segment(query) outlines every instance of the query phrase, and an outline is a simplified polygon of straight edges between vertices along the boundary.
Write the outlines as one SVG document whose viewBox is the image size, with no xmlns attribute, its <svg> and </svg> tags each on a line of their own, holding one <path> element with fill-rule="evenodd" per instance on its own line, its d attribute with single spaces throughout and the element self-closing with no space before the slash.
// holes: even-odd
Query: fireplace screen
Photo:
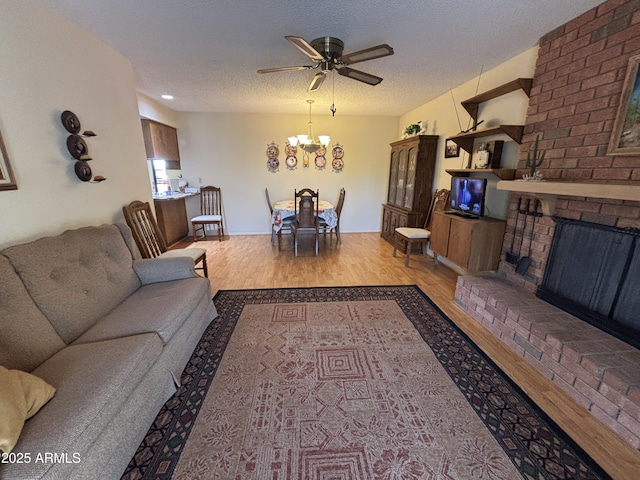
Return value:
<svg viewBox="0 0 640 480">
<path fill-rule="evenodd" d="M 640 243 L 640 231 L 633 229 L 622 229 L 591 223 L 560 218 L 556 218 L 557 224 L 542 285 L 538 288 L 537 295 L 552 304 L 586 321 L 640 349 Z"/>
</svg>

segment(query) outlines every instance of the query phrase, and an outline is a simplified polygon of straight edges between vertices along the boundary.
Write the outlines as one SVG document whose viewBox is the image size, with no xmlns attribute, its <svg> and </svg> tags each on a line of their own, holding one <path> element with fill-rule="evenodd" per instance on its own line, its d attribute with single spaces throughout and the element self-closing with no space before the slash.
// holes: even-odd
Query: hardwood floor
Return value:
<svg viewBox="0 0 640 480">
<path fill-rule="evenodd" d="M 457 274 L 443 265 L 434 265 L 433 258 L 411 255 L 410 269 L 404 266 L 404 256 L 392 257 L 393 248 L 376 233 L 342 233 L 342 244 L 329 248 L 329 240 L 321 237 L 319 257 L 315 257 L 313 243 L 304 239 L 299 248 L 299 256 L 295 257 L 289 236 L 283 236 L 281 249 L 271 244 L 269 235 L 231 236 L 218 243 L 217 239 L 197 242 L 196 246 L 207 249 L 209 273 L 213 295 L 219 290 L 327 286 L 397 285 L 416 284 L 486 353 L 559 425 L 615 479 L 639 479 L 640 453 L 606 428 L 586 410 L 506 347 L 482 326 L 470 317 L 453 302 Z M 187 247 L 190 242 L 184 242 L 176 246 Z"/>
</svg>

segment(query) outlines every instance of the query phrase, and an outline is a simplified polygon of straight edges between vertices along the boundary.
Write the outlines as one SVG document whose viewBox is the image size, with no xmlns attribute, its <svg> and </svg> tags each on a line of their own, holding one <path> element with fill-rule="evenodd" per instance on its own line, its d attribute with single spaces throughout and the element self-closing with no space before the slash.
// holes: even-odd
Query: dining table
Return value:
<svg viewBox="0 0 640 480">
<path fill-rule="evenodd" d="M 282 219 L 289 217 L 293 217 L 295 214 L 295 199 L 277 201 L 273 206 L 272 223 L 272 236 L 278 233 L 282 227 Z M 331 202 L 324 200 L 318 201 L 317 216 L 324 221 L 329 229 L 335 228 L 338 222 L 338 217 L 334 206 Z"/>
</svg>

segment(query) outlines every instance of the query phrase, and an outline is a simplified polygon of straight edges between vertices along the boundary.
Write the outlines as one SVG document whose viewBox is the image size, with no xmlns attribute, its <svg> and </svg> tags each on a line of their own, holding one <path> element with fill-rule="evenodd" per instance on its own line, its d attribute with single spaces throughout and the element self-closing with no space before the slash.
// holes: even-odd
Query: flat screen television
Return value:
<svg viewBox="0 0 640 480">
<path fill-rule="evenodd" d="M 481 178 L 459 177 L 453 176 L 451 180 L 450 203 L 450 207 L 453 213 L 457 213 L 468 216 L 479 217 L 484 214 L 484 205 L 487 182 L 487 178 Z"/>
</svg>

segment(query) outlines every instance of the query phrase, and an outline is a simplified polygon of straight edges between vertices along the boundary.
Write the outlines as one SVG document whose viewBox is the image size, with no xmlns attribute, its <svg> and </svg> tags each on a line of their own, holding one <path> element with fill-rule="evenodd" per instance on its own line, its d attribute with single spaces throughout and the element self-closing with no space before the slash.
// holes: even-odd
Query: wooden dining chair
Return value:
<svg viewBox="0 0 640 480">
<path fill-rule="evenodd" d="M 315 254 L 317 257 L 319 250 L 319 223 L 317 213 L 319 198 L 319 190 L 314 193 L 312 189 L 306 188 L 299 191 L 294 190 L 295 210 L 295 218 L 291 225 L 294 241 L 294 248 L 295 256 L 298 256 L 298 246 L 299 234 L 302 232 L 313 232 L 315 239 Z"/>
<path fill-rule="evenodd" d="M 395 257 L 399 243 L 402 243 L 406 249 L 406 255 L 405 266 L 409 267 L 410 255 L 414 244 L 418 243 L 422 245 L 423 256 L 427 255 L 427 247 L 431 234 L 431 225 L 434 211 L 441 211 L 446 209 L 449 201 L 449 190 L 445 189 L 441 189 L 436 191 L 431 201 L 430 207 L 427 214 L 423 228 L 413 227 L 399 227 L 395 229 L 393 257 Z"/>
<path fill-rule="evenodd" d="M 329 229 L 330 239 L 330 248 L 332 248 L 332 239 L 333 237 L 332 232 L 335 232 L 337 240 L 337 243 L 341 244 L 340 227 L 340 219 L 341 213 L 344 203 L 346 193 L 344 188 L 341 188 L 339 192 L 337 203 L 335 205 L 335 210 L 337 217 L 337 222 L 336 226 L 330 229 L 328 223 L 323 219 L 319 220 L 320 224 L 320 228 L 323 229 L 323 234 L 326 234 L 328 228 Z"/>
<path fill-rule="evenodd" d="M 291 225 L 294 220 L 294 216 L 288 216 L 290 217 L 281 218 L 281 228 L 277 231 L 278 247 L 280 248 L 282 232 L 292 233 Z M 271 202 L 268 190 L 268 188 L 265 188 L 265 194 L 270 213 L 271 218 L 273 218 L 273 205 Z M 273 246 L 276 235 L 272 225 L 272 231 L 271 242 Z"/>
<path fill-rule="evenodd" d="M 192 258 L 195 266 L 202 262 L 202 267 L 195 269 L 203 270 L 204 277 L 208 277 L 206 257 L 206 250 L 201 248 L 188 248 L 168 250 L 163 236 L 158 226 L 150 206 L 149 202 L 143 202 L 135 200 L 123 208 L 123 213 L 127 224 L 131 230 L 134 239 L 143 258 L 170 257 L 186 256 Z"/>
<path fill-rule="evenodd" d="M 224 236 L 222 203 L 221 198 L 221 188 L 213 186 L 208 186 L 200 188 L 200 198 L 201 214 L 191 219 L 194 235 L 194 242 L 198 242 L 197 230 L 202 228 L 203 237 L 206 241 L 206 232 L 207 226 L 212 225 L 216 226 L 218 233 L 218 238 L 221 242 Z"/>
</svg>

